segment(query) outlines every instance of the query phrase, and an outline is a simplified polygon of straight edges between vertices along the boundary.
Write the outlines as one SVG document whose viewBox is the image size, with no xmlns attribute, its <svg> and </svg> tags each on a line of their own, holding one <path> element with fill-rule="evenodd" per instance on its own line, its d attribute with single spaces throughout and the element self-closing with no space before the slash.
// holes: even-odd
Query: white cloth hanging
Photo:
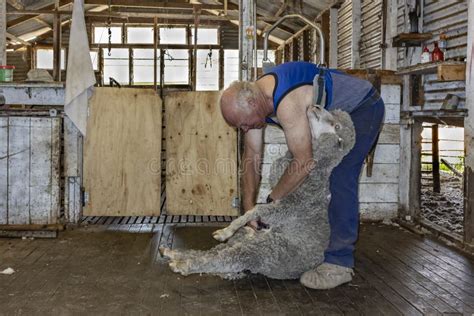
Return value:
<svg viewBox="0 0 474 316">
<path fill-rule="evenodd" d="M 92 95 L 94 86 L 96 80 L 90 56 L 90 52 L 85 21 L 84 10 L 84 0 L 74 0 L 74 4 L 72 18 L 70 33 L 68 56 L 65 99 L 65 113 L 71 120 L 81 133 L 82 135 L 86 136 L 86 132 L 88 112 L 88 98 Z"/>
</svg>

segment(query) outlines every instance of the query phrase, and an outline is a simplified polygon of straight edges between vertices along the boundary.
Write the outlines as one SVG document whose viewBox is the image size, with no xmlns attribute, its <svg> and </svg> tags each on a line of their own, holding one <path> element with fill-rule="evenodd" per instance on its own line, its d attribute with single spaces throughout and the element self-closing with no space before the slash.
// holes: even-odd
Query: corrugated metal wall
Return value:
<svg viewBox="0 0 474 316">
<path fill-rule="evenodd" d="M 381 68 L 382 62 L 382 50 L 381 46 L 382 40 L 382 0 L 362 0 L 361 9 L 361 21 L 362 25 L 360 47 L 360 68 Z"/>
<path fill-rule="evenodd" d="M 352 0 L 346 0 L 342 5 L 338 13 L 338 68 L 351 68 L 351 60 L 352 38 Z"/>
</svg>

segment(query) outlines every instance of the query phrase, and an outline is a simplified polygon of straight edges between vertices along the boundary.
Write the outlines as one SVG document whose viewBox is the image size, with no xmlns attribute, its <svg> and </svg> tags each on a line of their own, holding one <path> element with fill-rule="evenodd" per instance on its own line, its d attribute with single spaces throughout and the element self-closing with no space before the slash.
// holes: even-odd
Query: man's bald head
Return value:
<svg viewBox="0 0 474 316">
<path fill-rule="evenodd" d="M 254 109 L 262 93 L 255 83 L 243 81 L 234 81 L 222 94 L 220 100 L 221 111 L 226 121 L 231 125 L 237 127 L 240 119 L 253 115 Z"/>
</svg>

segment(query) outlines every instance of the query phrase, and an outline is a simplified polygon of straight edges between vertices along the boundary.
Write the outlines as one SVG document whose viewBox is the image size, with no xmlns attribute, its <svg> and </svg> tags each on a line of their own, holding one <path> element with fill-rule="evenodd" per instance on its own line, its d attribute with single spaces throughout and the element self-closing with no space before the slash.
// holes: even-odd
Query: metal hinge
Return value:
<svg viewBox="0 0 474 316">
<path fill-rule="evenodd" d="M 232 202 L 231 204 L 232 208 L 239 208 L 240 206 L 240 199 L 237 197 L 233 197 Z"/>
<path fill-rule="evenodd" d="M 87 205 L 89 202 L 89 193 L 84 190 L 86 189 L 82 188 L 81 189 L 81 203 L 83 207 Z"/>
</svg>

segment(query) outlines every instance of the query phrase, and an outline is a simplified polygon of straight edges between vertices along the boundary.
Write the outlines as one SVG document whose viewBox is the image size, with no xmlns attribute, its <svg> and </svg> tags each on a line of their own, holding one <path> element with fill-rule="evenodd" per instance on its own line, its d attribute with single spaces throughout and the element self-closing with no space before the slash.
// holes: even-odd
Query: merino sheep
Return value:
<svg viewBox="0 0 474 316">
<path fill-rule="evenodd" d="M 355 140 L 354 126 L 348 114 L 338 110 L 330 112 L 312 105 L 307 112 L 312 135 L 313 156 L 316 166 L 297 189 L 281 200 L 271 204 L 260 205 L 236 219 L 227 227 L 213 233 L 214 239 L 224 242 L 207 251 L 159 249 L 163 256 L 170 259 L 169 267 L 175 272 L 185 275 L 196 273 L 206 273 L 217 274 L 225 278 L 237 278 L 243 276 L 243 272 L 259 273 L 275 279 L 297 279 L 303 273 L 322 263 L 325 250 L 328 246 L 330 230 L 327 211 L 330 199 L 329 180 L 332 171 L 353 147 Z M 289 151 L 285 157 L 280 158 L 272 164 L 270 183 L 274 186 L 292 158 Z M 268 225 L 268 228 L 257 231 L 245 226 L 247 222 L 257 219 Z"/>
</svg>

